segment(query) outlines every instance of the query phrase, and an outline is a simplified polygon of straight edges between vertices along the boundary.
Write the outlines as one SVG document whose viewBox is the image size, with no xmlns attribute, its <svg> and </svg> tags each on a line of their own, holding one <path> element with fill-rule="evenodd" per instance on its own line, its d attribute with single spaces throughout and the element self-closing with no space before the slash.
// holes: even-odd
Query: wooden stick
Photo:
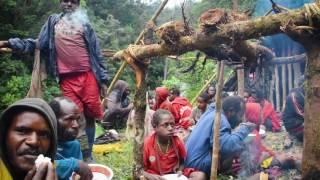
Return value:
<svg viewBox="0 0 320 180">
<path fill-rule="evenodd" d="M 275 84 L 276 90 L 275 88 L 276 96 L 276 102 L 277 106 L 276 107 L 277 111 L 280 111 L 280 106 L 281 108 L 280 102 L 280 98 L 279 83 L 279 74 L 278 65 L 275 65 Z"/>
<path fill-rule="evenodd" d="M 288 88 L 288 92 L 290 92 L 290 91 L 293 87 L 293 79 L 292 81 L 293 75 L 292 76 L 293 71 L 292 64 L 289 64 L 287 65 L 288 69 L 288 81 L 289 85 Z"/>
<path fill-rule="evenodd" d="M 8 48 L 0 48 L 0 53 L 12 53 L 12 49 Z"/>
<path fill-rule="evenodd" d="M 295 63 L 294 65 L 293 63 L 294 75 L 294 86 L 295 88 L 298 87 L 298 83 L 297 82 L 300 76 L 301 76 L 300 63 Z"/>
<path fill-rule="evenodd" d="M 282 103 L 280 107 L 280 111 L 281 111 L 285 103 L 286 99 L 286 86 L 287 88 L 286 84 L 287 80 L 288 80 L 286 76 L 286 65 L 284 64 L 282 65 L 281 66 L 281 70 L 282 74 L 281 72 L 282 76 L 281 74 L 282 78 L 281 77 L 282 81 Z"/>
<path fill-rule="evenodd" d="M 192 98 L 191 104 L 194 105 L 197 99 L 209 86 L 212 81 L 216 78 L 217 74 L 217 72 L 214 72 L 214 73 L 207 82 L 196 95 L 193 99 Z"/>
<path fill-rule="evenodd" d="M 214 134 L 214 141 L 213 139 L 214 145 L 212 151 L 212 155 L 211 174 L 211 180 L 217 180 L 218 163 L 219 159 L 219 152 L 220 148 L 219 141 L 219 136 L 220 130 L 219 132 L 221 121 L 222 106 L 221 99 L 221 94 L 224 82 L 224 62 L 222 61 L 218 63 L 219 70 L 218 71 L 219 74 L 218 81 L 216 88 L 216 93 L 215 97 L 216 101 L 216 106 L 214 124 L 213 128 Z"/>
<path fill-rule="evenodd" d="M 113 79 L 107 91 L 107 96 L 111 92 L 115 84 L 120 77 L 122 73 L 127 65 L 127 62 L 125 61 L 123 61 L 119 69 Z M 169 0 L 164 0 L 161 4 L 157 11 L 155 13 L 149 21 L 154 22 L 160 14 L 161 12 L 164 8 L 168 1 Z M 139 35 L 134 44 L 136 45 L 139 44 L 145 33 L 145 30 L 143 30 Z"/>
<path fill-rule="evenodd" d="M 243 97 L 244 97 L 244 69 L 242 68 L 238 69 L 237 68 L 237 72 L 238 88 L 238 96 Z"/>
</svg>

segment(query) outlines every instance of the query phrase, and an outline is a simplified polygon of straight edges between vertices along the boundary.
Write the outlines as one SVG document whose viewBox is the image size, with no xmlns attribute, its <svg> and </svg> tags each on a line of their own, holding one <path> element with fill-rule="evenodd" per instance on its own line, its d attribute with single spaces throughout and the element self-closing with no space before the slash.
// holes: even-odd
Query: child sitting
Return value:
<svg viewBox="0 0 320 180">
<path fill-rule="evenodd" d="M 190 168 L 183 168 L 184 159 L 186 158 L 186 150 L 182 141 L 176 136 L 174 134 L 175 121 L 172 114 L 168 110 L 159 109 L 154 113 L 152 121 L 152 125 L 155 131 L 153 134 L 145 139 L 143 156 L 144 162 L 144 170 L 143 175 L 145 179 L 165 179 L 161 177 L 162 175 L 175 173 L 180 175 L 182 174 L 186 176 L 190 179 L 205 179 L 205 174 Z"/>
</svg>

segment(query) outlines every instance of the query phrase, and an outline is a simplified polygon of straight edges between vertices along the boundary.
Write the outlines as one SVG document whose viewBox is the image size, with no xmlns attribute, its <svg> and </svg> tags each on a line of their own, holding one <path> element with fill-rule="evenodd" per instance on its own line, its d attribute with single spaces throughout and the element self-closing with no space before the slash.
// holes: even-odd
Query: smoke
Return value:
<svg viewBox="0 0 320 180">
<path fill-rule="evenodd" d="M 240 155 L 241 169 L 238 175 L 238 179 L 242 180 L 246 180 L 249 176 L 251 176 L 257 172 L 258 165 L 257 164 L 257 158 L 260 152 L 259 151 L 259 147 L 257 147 L 257 144 L 248 142 L 246 144 L 245 142 L 244 148 Z"/>
<path fill-rule="evenodd" d="M 89 19 L 87 14 L 87 10 L 80 8 L 76 9 L 73 13 L 69 13 L 62 17 L 64 18 L 61 18 L 65 21 L 75 24 L 85 24 L 89 23 Z"/>
</svg>

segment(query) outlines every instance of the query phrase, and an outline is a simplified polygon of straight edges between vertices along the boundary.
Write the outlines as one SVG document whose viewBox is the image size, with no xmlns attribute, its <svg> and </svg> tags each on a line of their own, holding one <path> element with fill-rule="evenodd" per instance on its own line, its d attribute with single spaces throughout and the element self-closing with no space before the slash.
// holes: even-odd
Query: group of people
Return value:
<svg viewBox="0 0 320 180">
<path fill-rule="evenodd" d="M 36 48 L 41 49 L 41 56 L 46 59 L 46 70 L 60 83 L 60 88 L 64 97 L 58 97 L 48 103 L 38 98 L 30 98 L 19 100 L 7 108 L 3 113 L 0 120 L 1 145 L 0 152 L 0 179 L 69 179 L 73 172 L 80 175 L 82 179 L 92 179 L 92 174 L 86 162 L 92 161 L 92 150 L 95 134 L 95 122 L 103 119 L 102 124 L 106 127 L 112 126 L 123 127 L 128 115 L 134 117 L 133 106 L 128 97 L 130 91 L 127 83 L 119 80 L 111 94 L 106 96 L 108 77 L 106 69 L 103 63 L 97 38 L 90 24 L 74 15 L 79 10 L 80 0 L 60 0 L 62 13 L 51 15 L 43 26 L 37 39 L 27 39 L 13 38 L 0 43 L 0 47 L 10 47 L 14 52 L 33 53 Z M 146 110 L 154 115 L 147 116 L 151 119 L 145 123 L 154 129 L 147 131 L 144 146 L 144 168 L 143 177 L 147 179 L 161 179 L 162 175 L 170 173 L 182 174 L 192 179 L 207 179 L 210 175 L 213 140 L 213 126 L 216 109 L 214 102 L 215 91 L 214 87 L 209 87 L 207 92 L 200 95 L 197 100 L 198 104 L 196 109 L 192 110 L 192 106 L 188 100 L 181 96 L 178 88 L 167 89 L 166 87 L 157 87 L 155 91 L 155 101 L 151 108 Z M 220 144 L 220 153 L 219 170 L 223 172 L 231 172 L 236 173 L 241 167 L 241 154 L 250 147 L 258 149 L 259 153 L 253 155 L 255 164 L 264 168 L 277 165 L 282 167 L 287 164 L 295 164 L 295 158 L 276 154 L 262 145 L 259 133 L 261 128 L 275 132 L 281 131 L 280 118 L 271 105 L 259 90 L 246 92 L 245 100 L 237 96 L 223 97 L 221 123 L 219 140 Z M 283 123 L 289 134 L 301 141 L 303 140 L 304 92 L 302 86 L 292 90 L 288 96 L 282 116 Z M 38 167 L 34 162 L 40 154 L 51 158 L 51 162 L 42 163 Z M 103 111 L 100 95 L 105 99 L 105 103 L 108 108 L 106 112 Z"/>
<path fill-rule="evenodd" d="M 270 172 L 270 177 L 275 176 L 274 172 L 278 170 L 292 168 L 300 169 L 301 158 L 301 154 L 294 155 L 280 152 L 274 152 L 263 145 L 261 134 L 261 128 L 265 131 L 277 132 L 281 131 L 281 120 L 284 120 L 284 126 L 291 135 L 292 125 L 295 128 L 303 126 L 303 93 L 301 93 L 302 86 L 289 92 L 285 108 L 282 115 L 276 112 L 270 102 L 265 99 L 261 91 L 257 89 L 253 89 L 243 98 L 236 96 L 229 96 L 223 97 L 220 132 L 219 139 L 220 146 L 219 159 L 219 172 L 236 175 L 245 175 L 246 178 L 257 178 L 256 173 L 262 172 Z M 161 179 L 161 175 L 175 173 L 184 175 L 190 179 L 205 179 L 210 177 L 212 158 L 213 136 L 213 128 L 216 109 L 214 101 L 207 92 L 201 94 L 197 99 L 198 105 L 191 114 L 183 118 L 181 123 L 173 114 L 178 111 L 172 111 L 173 102 L 171 97 L 178 98 L 180 93 L 175 89 L 169 91 L 164 87 L 158 87 L 155 92 L 156 99 L 155 110 L 151 123 L 154 130 L 150 135 L 145 138 L 144 147 L 144 177 L 147 179 Z M 191 132 L 187 137 L 181 138 L 177 137 L 178 129 L 184 121 L 188 121 Z M 297 126 L 293 122 L 301 122 Z M 299 140 L 299 135 L 294 135 Z M 289 110 L 291 114 L 285 112 Z M 245 166 L 249 163 L 250 167 Z M 187 100 L 180 96 L 181 99 Z"/>
<path fill-rule="evenodd" d="M 71 99 L 64 97 L 56 97 L 49 104 L 40 98 L 27 98 L 19 100 L 8 107 L 3 113 L 0 120 L 1 145 L 0 154 L 0 179 L 40 179 L 54 180 L 57 178 L 62 180 L 70 178 L 73 173 L 78 174 L 83 179 L 92 179 L 93 175 L 88 165 L 84 162 L 80 144 L 77 138 L 79 131 L 79 124 L 81 117 L 81 113 L 79 108 Z M 42 154 L 52 160 L 49 162 L 43 162 L 38 165 L 35 164 L 37 157 Z"/>
</svg>

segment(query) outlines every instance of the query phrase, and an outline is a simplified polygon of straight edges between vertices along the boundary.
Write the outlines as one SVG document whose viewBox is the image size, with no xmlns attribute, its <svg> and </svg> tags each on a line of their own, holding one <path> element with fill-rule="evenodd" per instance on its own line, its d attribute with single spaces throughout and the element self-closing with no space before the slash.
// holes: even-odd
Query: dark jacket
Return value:
<svg viewBox="0 0 320 180">
<path fill-rule="evenodd" d="M 118 121 L 122 121 L 119 119 L 124 119 L 126 122 L 129 112 L 133 109 L 129 106 L 130 102 L 129 98 L 128 97 L 125 93 L 126 88 L 128 88 L 129 84 L 122 80 L 118 80 L 115 85 L 114 88 L 110 94 L 107 98 L 107 110 L 105 114 L 104 121 L 107 122 L 112 122 L 112 124 L 115 120 Z"/>
<path fill-rule="evenodd" d="M 302 136 L 304 125 L 304 90 L 301 86 L 300 88 L 296 88 L 292 89 L 286 99 L 286 102 L 285 107 L 282 114 L 282 119 L 285 127 L 287 131 L 291 134 L 301 134 Z"/>
<path fill-rule="evenodd" d="M 41 55 L 49 59 L 47 60 L 46 66 L 48 73 L 59 81 L 58 70 L 56 58 L 56 53 L 54 37 L 55 35 L 54 29 L 56 23 L 62 18 L 62 14 L 54 14 L 49 17 L 47 21 L 43 26 L 38 37 L 39 41 L 39 46 L 41 51 Z M 108 78 L 106 69 L 102 62 L 102 57 L 100 51 L 99 43 L 98 43 L 96 35 L 90 24 L 84 24 L 84 38 L 90 58 L 90 63 L 91 69 L 95 75 L 96 78 L 100 85 L 107 82 Z M 9 39 L 9 47 L 16 51 L 27 53 L 33 53 L 36 46 L 36 39 L 24 39 L 22 40 L 18 38 Z"/>
<path fill-rule="evenodd" d="M 50 129 L 52 133 L 51 142 L 50 148 L 48 153 L 44 155 L 49 157 L 53 160 L 55 157 L 57 146 L 57 123 L 55 115 L 50 106 L 43 100 L 39 98 L 26 98 L 21 100 L 20 100 L 9 106 L 3 113 L 0 119 L 0 135 L 1 159 L 4 161 L 5 165 L 8 160 L 7 160 L 5 155 L 2 153 L 5 151 L 5 147 L 6 143 L 5 140 L 7 132 L 8 129 L 10 125 L 13 118 L 11 117 L 13 116 L 15 111 L 22 108 L 30 108 L 35 110 L 43 115 L 47 121 Z"/>
</svg>

